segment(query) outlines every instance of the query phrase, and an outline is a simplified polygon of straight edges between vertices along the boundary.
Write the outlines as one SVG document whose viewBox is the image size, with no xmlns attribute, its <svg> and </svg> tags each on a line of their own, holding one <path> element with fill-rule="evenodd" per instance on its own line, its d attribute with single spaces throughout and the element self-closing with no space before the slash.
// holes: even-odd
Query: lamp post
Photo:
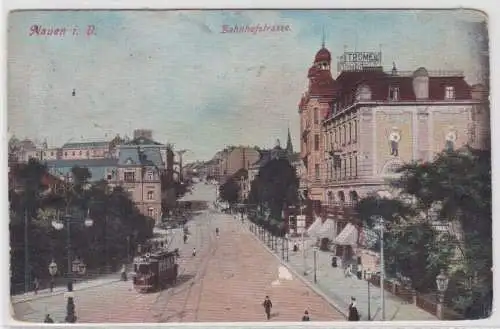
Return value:
<svg viewBox="0 0 500 329">
<path fill-rule="evenodd" d="M 63 222 L 58 219 L 52 222 L 52 226 L 57 230 L 62 230 L 66 225 L 67 233 L 67 271 L 68 281 L 71 282 L 72 273 L 73 267 L 72 267 L 71 244 L 71 224 L 73 219 L 70 215 L 66 215 Z M 84 221 L 84 225 L 87 227 L 93 226 L 93 220 L 89 217 L 90 209 L 87 211 L 87 215 Z"/>
<path fill-rule="evenodd" d="M 385 276 L 385 271 L 384 248 L 384 238 L 385 222 L 383 216 L 371 216 L 372 221 L 376 223 L 380 230 L 380 296 L 381 320 L 385 322 L 385 292 L 384 288 Z"/>
<path fill-rule="evenodd" d="M 436 278 L 436 284 L 438 292 L 438 301 L 437 308 L 436 310 L 438 319 L 443 320 L 444 310 L 444 296 L 446 291 L 448 287 L 449 279 L 444 270 L 442 268 L 440 272 L 440 273 Z"/>
<path fill-rule="evenodd" d="M 314 253 L 314 283 L 317 283 L 317 257 L 318 247 L 314 247 L 313 249 Z"/>
<path fill-rule="evenodd" d="M 368 320 L 369 321 L 371 321 L 371 299 L 370 286 L 370 282 L 372 275 L 371 271 L 366 271 L 365 273 L 365 277 L 367 284 L 368 306 L 367 304 Z"/>
<path fill-rule="evenodd" d="M 285 234 L 286 244 L 286 260 L 288 263 L 289 259 L 289 234 L 287 233 Z"/>
<path fill-rule="evenodd" d="M 48 267 L 49 273 L 51 276 L 50 288 L 50 292 L 53 292 L 54 284 L 54 278 L 57 273 L 58 267 L 57 269 L 57 265 L 54 260 L 52 260 Z"/>
</svg>

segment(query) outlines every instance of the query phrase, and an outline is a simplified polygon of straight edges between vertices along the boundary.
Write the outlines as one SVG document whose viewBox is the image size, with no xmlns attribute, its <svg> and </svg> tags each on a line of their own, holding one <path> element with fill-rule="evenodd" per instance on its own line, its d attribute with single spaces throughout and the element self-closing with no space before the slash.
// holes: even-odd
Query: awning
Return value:
<svg viewBox="0 0 500 329">
<path fill-rule="evenodd" d="M 358 233 L 356 227 L 349 223 L 346 226 L 339 235 L 335 238 L 334 243 L 338 245 L 351 246 L 356 246 L 357 244 Z"/>
</svg>

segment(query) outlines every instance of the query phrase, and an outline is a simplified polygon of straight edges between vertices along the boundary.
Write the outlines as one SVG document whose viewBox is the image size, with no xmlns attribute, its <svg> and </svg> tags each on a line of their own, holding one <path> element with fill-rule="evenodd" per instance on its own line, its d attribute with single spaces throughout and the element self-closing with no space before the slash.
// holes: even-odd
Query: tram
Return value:
<svg viewBox="0 0 500 329">
<path fill-rule="evenodd" d="M 135 274 L 133 280 L 133 284 L 135 289 L 140 292 L 145 292 L 156 291 L 176 282 L 178 275 L 178 268 L 177 259 L 179 255 L 178 251 L 167 251 L 162 250 L 152 253 L 148 253 L 142 256 L 136 257 L 134 260 L 134 270 Z"/>
</svg>

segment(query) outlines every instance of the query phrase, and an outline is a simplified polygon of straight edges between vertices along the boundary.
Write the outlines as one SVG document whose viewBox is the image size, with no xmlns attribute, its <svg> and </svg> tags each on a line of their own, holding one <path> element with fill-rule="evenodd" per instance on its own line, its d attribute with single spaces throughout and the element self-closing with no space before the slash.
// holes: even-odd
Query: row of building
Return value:
<svg viewBox="0 0 500 329">
<path fill-rule="evenodd" d="M 411 72 L 401 71 L 393 64 L 392 70 L 386 73 L 381 66 L 355 64 L 353 68 L 342 70 L 334 80 L 331 71 L 331 52 L 323 46 L 316 55 L 308 73 L 309 85 L 300 100 L 298 107 L 300 118 L 300 157 L 305 168 L 301 177 L 301 188 L 315 204 L 315 213 L 324 221 L 332 221 L 330 236 L 338 245 L 337 252 L 344 255 L 348 248 L 360 235 L 355 226 L 350 224 L 356 216 L 352 206 L 360 199 L 372 194 L 394 196 L 396 192 L 388 188 L 388 180 L 397 177 L 395 170 L 404 164 L 415 161 L 432 161 L 436 155 L 446 149 L 451 150 L 466 145 L 481 149 L 490 147 L 490 117 L 487 87 L 480 84 L 470 85 L 465 81 L 463 72 L 431 71 L 421 67 Z"/>
<path fill-rule="evenodd" d="M 250 191 L 252 182 L 256 177 L 260 169 L 266 164 L 273 159 L 286 158 L 296 170 L 298 176 L 302 175 L 301 171 L 303 167 L 302 161 L 300 159 L 299 153 L 294 153 L 290 131 L 288 131 L 287 142 L 285 148 L 282 148 L 279 138 L 272 149 L 262 149 L 258 147 L 240 146 L 230 146 L 221 151 L 217 152 L 212 159 L 204 163 L 197 168 L 200 175 L 216 181 L 220 184 L 224 183 L 227 179 L 232 178 L 239 184 L 239 196 L 240 202 L 244 203 L 248 198 Z"/>
<path fill-rule="evenodd" d="M 162 175 L 167 175 L 167 181 L 174 181 L 179 179 L 180 168 L 171 147 L 153 140 L 152 131 L 143 129 L 134 131 L 134 137 L 130 139 L 121 138 L 117 136 L 111 141 L 68 143 L 59 148 L 48 148 L 46 143 L 39 146 L 29 140 L 18 140 L 13 136 L 9 143 L 9 162 L 26 162 L 32 157 L 47 165 L 49 174 L 62 181 L 71 181 L 71 169 L 76 166 L 88 169 L 91 175 L 90 183 L 105 180 L 110 187 L 120 186 L 130 194 L 131 199 L 142 213 L 158 222 L 162 219 Z"/>
</svg>

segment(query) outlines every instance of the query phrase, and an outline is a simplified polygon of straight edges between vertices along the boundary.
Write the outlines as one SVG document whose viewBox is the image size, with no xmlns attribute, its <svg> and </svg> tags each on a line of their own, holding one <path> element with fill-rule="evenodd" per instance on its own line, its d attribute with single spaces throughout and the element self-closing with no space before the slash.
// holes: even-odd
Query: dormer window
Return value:
<svg viewBox="0 0 500 329">
<path fill-rule="evenodd" d="M 445 89 L 445 99 L 447 100 L 451 100 L 455 99 L 455 90 L 453 86 L 446 86 Z"/>
<path fill-rule="evenodd" d="M 399 91 L 399 87 L 390 87 L 389 90 L 389 100 L 394 101 L 395 101 L 399 100 L 400 96 Z"/>
<path fill-rule="evenodd" d="M 152 181 L 154 177 L 154 175 L 152 171 L 148 171 L 150 172 L 147 172 L 147 180 Z"/>
</svg>

